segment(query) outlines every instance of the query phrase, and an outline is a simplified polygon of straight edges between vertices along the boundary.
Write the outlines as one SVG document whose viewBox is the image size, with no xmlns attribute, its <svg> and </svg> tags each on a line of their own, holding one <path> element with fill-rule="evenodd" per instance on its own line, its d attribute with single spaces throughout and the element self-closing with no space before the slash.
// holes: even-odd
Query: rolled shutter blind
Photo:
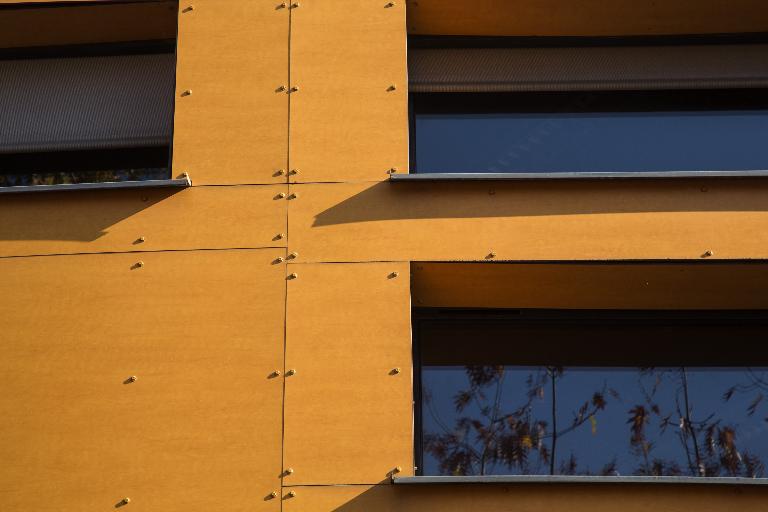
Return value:
<svg viewBox="0 0 768 512">
<path fill-rule="evenodd" d="M 9 153 L 122 148 L 167 145 L 171 140 L 175 79 L 175 56 L 171 54 L 133 55 L 0 61 L 0 153 Z"/>
<path fill-rule="evenodd" d="M 616 90 L 768 87 L 768 44 L 733 44 L 726 45 L 536 48 L 482 48 L 410 49 L 408 58 L 410 90 L 414 92 L 473 92 Z"/>
</svg>

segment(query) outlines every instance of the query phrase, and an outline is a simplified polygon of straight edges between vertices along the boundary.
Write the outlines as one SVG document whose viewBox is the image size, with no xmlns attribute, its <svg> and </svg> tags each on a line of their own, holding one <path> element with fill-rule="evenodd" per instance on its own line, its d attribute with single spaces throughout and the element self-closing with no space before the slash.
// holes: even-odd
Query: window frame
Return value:
<svg viewBox="0 0 768 512">
<path fill-rule="evenodd" d="M 623 310 L 505 309 L 414 307 L 412 311 L 412 341 L 414 416 L 414 454 L 415 476 L 393 478 L 394 483 L 410 484 L 481 483 L 639 483 L 768 485 L 768 476 L 757 478 L 740 477 L 660 476 L 635 476 L 535 475 L 516 474 L 467 476 L 424 475 L 424 452 L 423 391 L 422 374 L 423 364 L 422 349 L 423 345 L 422 322 L 475 322 L 484 320 L 503 321 L 542 321 L 595 320 L 606 319 L 614 321 L 645 319 L 655 321 L 667 319 L 682 322 L 694 322 L 716 318 L 716 322 L 751 322 L 768 327 L 768 310 Z M 763 360 L 768 361 L 768 352 L 764 350 Z"/>
</svg>

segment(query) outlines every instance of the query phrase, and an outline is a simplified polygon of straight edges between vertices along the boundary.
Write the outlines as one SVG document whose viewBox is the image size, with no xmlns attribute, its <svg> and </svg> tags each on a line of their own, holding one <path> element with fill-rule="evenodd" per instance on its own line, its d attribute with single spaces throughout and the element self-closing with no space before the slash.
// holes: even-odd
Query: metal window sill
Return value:
<svg viewBox="0 0 768 512">
<path fill-rule="evenodd" d="M 90 183 L 68 184 L 39 185 L 0 187 L 0 194 L 17 193 L 59 192 L 63 191 L 92 190 L 131 189 L 158 188 L 185 188 L 192 185 L 191 179 L 187 176 L 182 178 L 162 180 L 131 181 L 115 182 Z"/>
<path fill-rule="evenodd" d="M 389 179 L 393 182 L 424 181 L 432 182 L 437 181 L 526 181 L 549 180 L 571 180 L 644 179 L 717 178 L 745 178 L 768 177 L 768 170 L 754 170 L 750 171 L 676 171 L 654 172 L 557 172 L 535 173 L 432 173 L 392 174 Z"/>
<path fill-rule="evenodd" d="M 651 476 L 582 476 L 560 475 L 488 475 L 486 476 L 424 476 L 394 477 L 392 483 L 402 485 L 453 484 L 593 484 L 639 484 L 734 485 L 768 485 L 768 478 L 722 477 L 708 477 L 664 476 L 655 477 Z"/>
</svg>

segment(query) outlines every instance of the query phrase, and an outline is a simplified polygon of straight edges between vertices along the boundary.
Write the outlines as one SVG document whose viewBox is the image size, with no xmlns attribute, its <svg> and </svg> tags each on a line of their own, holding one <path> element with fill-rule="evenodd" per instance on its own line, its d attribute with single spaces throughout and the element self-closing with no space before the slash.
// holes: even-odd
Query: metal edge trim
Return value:
<svg viewBox="0 0 768 512">
<path fill-rule="evenodd" d="M 485 476 L 424 476 L 396 477 L 392 479 L 393 483 L 403 485 L 426 484 L 583 484 L 683 484 L 706 485 L 768 485 L 768 478 L 722 477 L 648 476 L 593 476 L 559 475 L 489 475 Z"/>
<path fill-rule="evenodd" d="M 91 183 L 69 184 L 39 185 L 0 187 L 0 194 L 19 193 L 56 192 L 66 191 L 89 190 L 127 189 L 146 188 L 164 188 L 173 187 L 184 188 L 189 187 L 193 184 L 188 176 L 183 178 L 162 180 L 133 181 L 115 182 Z"/>
<path fill-rule="evenodd" d="M 393 182 L 420 181 L 485 181 L 489 180 L 502 181 L 570 180 L 639 179 L 723 178 L 745 178 L 768 177 L 768 170 L 753 170 L 749 171 L 675 171 L 653 172 L 553 172 L 531 173 L 522 172 L 502 173 L 429 173 L 391 174 L 389 180 Z"/>
</svg>

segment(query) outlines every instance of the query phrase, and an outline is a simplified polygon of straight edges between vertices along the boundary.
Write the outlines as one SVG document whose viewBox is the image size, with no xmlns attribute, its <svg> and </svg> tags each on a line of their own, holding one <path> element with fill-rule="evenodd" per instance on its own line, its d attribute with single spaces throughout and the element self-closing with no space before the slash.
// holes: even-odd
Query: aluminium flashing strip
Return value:
<svg viewBox="0 0 768 512">
<path fill-rule="evenodd" d="M 588 476 L 566 475 L 488 475 L 484 476 L 428 476 L 394 477 L 392 480 L 394 484 L 407 485 L 448 484 L 587 484 L 665 484 L 722 485 L 768 485 L 768 478 L 724 477 L 653 476 Z"/>
<path fill-rule="evenodd" d="M 127 189 L 160 188 L 184 188 L 189 187 L 193 184 L 188 176 L 183 178 L 162 180 L 131 181 L 113 182 L 68 184 L 36 185 L 0 187 L 0 194 L 15 193 L 77 191 L 88 190 Z"/>
<path fill-rule="evenodd" d="M 391 174 L 389 180 L 393 182 L 422 181 L 432 182 L 439 181 L 525 181 L 548 180 L 588 180 L 621 179 L 716 178 L 743 178 L 768 177 L 768 170 L 752 170 L 748 171 L 673 171 L 651 172 L 541 172 L 537 173 L 525 172 L 495 173 L 429 173 Z"/>
</svg>

